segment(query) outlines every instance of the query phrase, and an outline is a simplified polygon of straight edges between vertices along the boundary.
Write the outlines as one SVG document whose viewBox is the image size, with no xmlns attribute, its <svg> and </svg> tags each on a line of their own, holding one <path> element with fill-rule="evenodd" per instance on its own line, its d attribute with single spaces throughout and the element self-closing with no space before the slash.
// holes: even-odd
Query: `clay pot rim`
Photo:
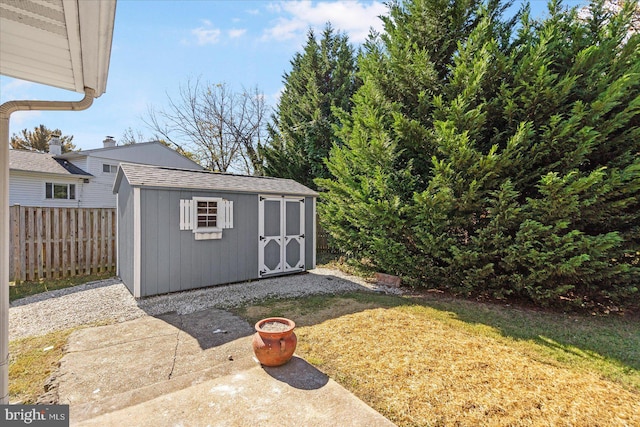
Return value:
<svg viewBox="0 0 640 427">
<path fill-rule="evenodd" d="M 296 326 L 294 321 L 290 319 L 281 317 L 270 317 L 259 320 L 254 326 L 256 331 L 260 334 L 267 336 L 279 336 L 290 333 Z M 286 330 L 274 332 L 266 331 L 262 330 L 261 326 L 269 322 L 276 322 L 284 324 L 289 326 Z"/>
</svg>

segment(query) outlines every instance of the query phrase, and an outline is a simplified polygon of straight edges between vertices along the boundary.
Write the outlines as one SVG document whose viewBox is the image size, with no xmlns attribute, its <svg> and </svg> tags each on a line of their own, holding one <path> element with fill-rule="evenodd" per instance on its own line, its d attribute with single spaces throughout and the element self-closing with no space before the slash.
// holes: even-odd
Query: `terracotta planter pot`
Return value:
<svg viewBox="0 0 640 427">
<path fill-rule="evenodd" d="M 297 343 L 297 338 L 294 332 L 295 324 L 292 320 L 284 318 L 273 317 L 260 320 L 255 325 L 256 332 L 253 337 L 252 346 L 257 359 L 262 365 L 271 367 L 283 365 L 289 361 L 293 355 L 295 351 Z"/>
</svg>

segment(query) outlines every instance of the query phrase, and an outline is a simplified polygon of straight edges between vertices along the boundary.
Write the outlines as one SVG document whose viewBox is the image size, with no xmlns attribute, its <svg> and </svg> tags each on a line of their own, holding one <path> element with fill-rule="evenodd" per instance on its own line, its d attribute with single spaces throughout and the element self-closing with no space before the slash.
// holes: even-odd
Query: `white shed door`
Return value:
<svg viewBox="0 0 640 427">
<path fill-rule="evenodd" d="M 259 196 L 259 276 L 262 277 L 267 275 L 303 271 L 305 263 L 304 254 L 304 226 L 304 198 L 272 197 Z"/>
</svg>

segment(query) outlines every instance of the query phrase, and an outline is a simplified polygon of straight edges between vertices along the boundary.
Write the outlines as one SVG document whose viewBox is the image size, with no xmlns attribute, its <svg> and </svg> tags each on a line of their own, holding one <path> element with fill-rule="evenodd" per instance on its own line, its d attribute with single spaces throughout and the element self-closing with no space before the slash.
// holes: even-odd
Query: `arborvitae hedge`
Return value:
<svg viewBox="0 0 640 427">
<path fill-rule="evenodd" d="M 341 249 L 382 271 L 402 276 L 406 283 L 472 294 L 526 298 L 541 304 L 639 301 L 640 257 L 640 36 L 630 31 L 629 23 L 639 4 L 629 2 L 620 13 L 611 13 L 600 0 L 591 4 L 587 17 L 552 0 L 547 19 L 531 20 L 526 6 L 514 21 L 503 18 L 504 5 L 495 0 L 482 5 L 470 0 L 418 0 L 391 4 L 383 34 L 370 40 L 359 63 L 362 86 L 354 97 L 351 113 L 342 113 L 341 142 L 331 152 L 327 165 L 333 177 L 315 181 L 324 191 L 319 209 L 323 226 L 330 231 Z"/>
</svg>

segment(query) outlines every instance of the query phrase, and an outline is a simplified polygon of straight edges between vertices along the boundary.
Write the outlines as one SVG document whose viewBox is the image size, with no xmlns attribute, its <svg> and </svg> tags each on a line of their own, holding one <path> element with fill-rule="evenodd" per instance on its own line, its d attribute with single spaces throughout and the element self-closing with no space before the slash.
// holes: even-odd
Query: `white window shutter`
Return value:
<svg viewBox="0 0 640 427">
<path fill-rule="evenodd" d="M 180 199 L 180 230 L 193 230 L 193 219 L 194 201 L 191 199 Z"/>
<path fill-rule="evenodd" d="M 233 228 L 233 201 L 225 200 L 223 200 L 223 209 L 222 209 L 224 213 L 223 219 L 222 228 L 229 229 Z"/>
</svg>

